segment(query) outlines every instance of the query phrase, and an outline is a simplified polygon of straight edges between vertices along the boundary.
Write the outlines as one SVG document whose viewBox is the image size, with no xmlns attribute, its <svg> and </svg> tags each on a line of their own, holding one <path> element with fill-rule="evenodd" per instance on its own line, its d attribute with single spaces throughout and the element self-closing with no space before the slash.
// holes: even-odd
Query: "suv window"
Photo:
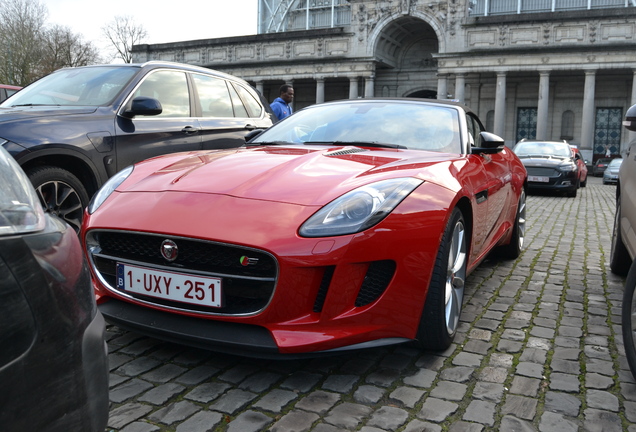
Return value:
<svg viewBox="0 0 636 432">
<path fill-rule="evenodd" d="M 229 88 L 233 105 L 234 111 L 234 115 L 237 117 L 241 117 L 245 118 L 249 116 L 246 109 L 242 102 L 233 86 L 230 85 Z"/>
<path fill-rule="evenodd" d="M 203 117 L 234 117 L 233 106 L 226 82 L 222 79 L 200 75 L 193 75 L 193 77 L 201 106 L 202 114 Z"/>
<path fill-rule="evenodd" d="M 263 109 L 260 103 L 256 100 L 252 94 L 240 85 L 234 85 L 234 87 L 237 91 L 249 112 L 249 116 L 259 118 L 262 114 Z"/>
<path fill-rule="evenodd" d="M 149 74 L 135 92 L 133 97 L 144 96 L 154 98 L 160 101 L 163 110 L 161 114 L 153 117 L 190 117 L 190 101 L 186 75 L 185 73 L 177 71 L 166 71 L 157 71 Z"/>
</svg>

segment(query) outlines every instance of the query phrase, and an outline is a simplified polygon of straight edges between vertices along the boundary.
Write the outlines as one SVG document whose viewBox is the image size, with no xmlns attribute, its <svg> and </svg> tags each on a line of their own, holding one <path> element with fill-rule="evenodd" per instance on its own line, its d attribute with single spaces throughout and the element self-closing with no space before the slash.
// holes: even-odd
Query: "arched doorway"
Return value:
<svg viewBox="0 0 636 432">
<path fill-rule="evenodd" d="M 411 16 L 401 16 L 385 26 L 378 36 L 375 45 L 374 55 L 376 59 L 376 89 L 389 88 L 389 96 L 398 96 L 407 95 L 411 97 L 436 98 L 437 81 L 437 63 L 432 54 L 439 52 L 439 41 L 433 28 L 422 19 Z"/>
</svg>

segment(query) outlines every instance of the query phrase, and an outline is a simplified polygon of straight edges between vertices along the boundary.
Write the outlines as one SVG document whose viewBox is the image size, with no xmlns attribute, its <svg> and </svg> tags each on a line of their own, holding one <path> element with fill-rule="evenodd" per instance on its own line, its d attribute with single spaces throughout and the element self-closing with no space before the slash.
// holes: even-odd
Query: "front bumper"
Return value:
<svg viewBox="0 0 636 432">
<path fill-rule="evenodd" d="M 315 211 L 281 203 L 268 203 L 224 197 L 206 196 L 206 204 L 225 211 L 179 212 L 181 220 L 161 214 L 161 219 L 143 218 L 144 231 L 138 229 L 142 221 L 101 216 L 99 212 L 87 216 L 84 235 L 98 306 L 108 322 L 154 337 L 209 349 L 259 357 L 293 356 L 305 353 L 320 353 L 413 340 L 416 335 L 438 246 L 448 212 L 438 204 L 450 199 L 431 200 L 425 188 L 412 194 L 387 218 L 371 229 L 352 235 L 323 238 L 302 238 L 294 234 L 293 227 L 298 226 Z M 116 280 L 114 271 L 121 262 L 165 272 L 171 271 L 217 277 L 222 280 L 222 297 L 226 299 L 220 307 L 155 298 L 126 288 Z M 244 273 L 239 268 L 258 270 L 258 266 L 240 267 L 238 258 L 242 254 L 265 263 L 264 255 L 272 256 L 274 273 Z M 178 245 L 180 258 L 171 263 L 148 257 L 160 253 L 155 241 L 158 235 L 160 245 L 166 237 Z M 194 255 L 216 256 L 200 246 L 220 246 L 228 260 L 205 264 L 205 268 L 185 258 Z M 153 242 L 135 241 L 135 247 L 123 250 L 113 247 L 101 234 L 114 232 L 122 235 L 115 244 L 130 244 L 124 236 L 152 238 Z M 268 277 L 273 285 L 267 291 L 252 289 L 243 281 Z M 179 193 L 164 196 L 163 209 L 177 209 L 181 201 L 186 202 Z M 262 299 L 255 308 L 241 309 L 242 300 Z M 426 186 L 440 194 L 452 195 L 450 191 L 431 184 Z M 211 219 L 188 218 L 189 213 L 211 215 Z M 147 214 L 141 201 L 136 212 Z M 138 245 L 149 245 L 137 253 Z M 282 215 L 295 215 L 296 221 Z M 122 225 L 113 228 L 112 220 Z M 286 222 L 273 224 L 274 219 Z"/>
</svg>

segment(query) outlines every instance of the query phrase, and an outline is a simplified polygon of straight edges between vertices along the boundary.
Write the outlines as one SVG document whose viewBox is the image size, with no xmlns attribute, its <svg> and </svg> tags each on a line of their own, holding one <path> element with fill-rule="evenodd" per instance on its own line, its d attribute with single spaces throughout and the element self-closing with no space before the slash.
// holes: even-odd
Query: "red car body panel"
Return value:
<svg viewBox="0 0 636 432">
<path fill-rule="evenodd" d="M 179 238 L 195 238 L 259 249 L 275 256 L 279 269 L 274 294 L 266 307 L 254 314 L 234 316 L 192 312 L 175 312 L 206 319 L 257 325 L 268 329 L 282 353 L 322 351 L 384 338 L 415 338 L 439 244 L 449 216 L 449 209 L 461 204 L 469 214 L 472 228 L 468 269 L 473 270 L 493 247 L 509 240 L 517 209 L 517 201 L 525 180 L 525 169 L 509 148 L 492 155 L 453 155 L 423 151 L 372 149 L 361 154 L 329 156 L 343 147 L 275 147 L 271 146 L 162 156 L 139 164 L 128 178 L 104 203 L 96 213 L 85 215 L 82 235 L 98 230 L 144 231 Z M 381 180 L 401 177 L 415 177 L 425 181 L 378 224 L 357 234 L 318 238 L 303 238 L 298 233 L 299 227 L 321 207 L 356 187 Z M 378 300 L 362 308 L 353 305 L 370 263 L 379 260 L 394 260 L 397 266 L 394 278 Z M 316 314 L 312 309 L 326 266 L 336 267 L 322 311 Z M 99 304 L 115 297 L 131 303 L 136 301 L 104 287 L 95 273 L 93 281 Z M 159 305 L 147 304 L 151 308 L 170 310 Z M 489 198 L 480 203 L 480 194 Z"/>
</svg>

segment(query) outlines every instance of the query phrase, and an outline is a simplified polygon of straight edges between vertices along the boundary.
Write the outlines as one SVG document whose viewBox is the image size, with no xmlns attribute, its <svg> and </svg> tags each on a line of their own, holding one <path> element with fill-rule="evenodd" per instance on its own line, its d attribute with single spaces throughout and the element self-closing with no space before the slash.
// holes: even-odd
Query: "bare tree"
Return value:
<svg viewBox="0 0 636 432">
<path fill-rule="evenodd" d="M 42 35 L 47 14 L 47 9 L 36 0 L 0 0 L 0 82 L 17 85 L 26 85 L 38 78 L 38 64 L 41 58 L 42 48 Z"/>
<path fill-rule="evenodd" d="M 63 67 L 73 67 L 89 65 L 98 63 L 102 61 L 97 48 L 90 42 L 84 42 L 81 36 L 73 33 L 68 27 L 56 25 L 47 29 L 44 34 L 42 58 L 40 64 L 42 76 Z"/>
<path fill-rule="evenodd" d="M 120 58 L 126 63 L 132 63 L 132 46 L 141 42 L 147 37 L 147 32 L 143 26 L 135 23 L 133 17 L 129 16 L 116 16 L 115 19 L 106 26 L 102 28 L 103 33 L 108 39 L 116 50 Z"/>
</svg>

